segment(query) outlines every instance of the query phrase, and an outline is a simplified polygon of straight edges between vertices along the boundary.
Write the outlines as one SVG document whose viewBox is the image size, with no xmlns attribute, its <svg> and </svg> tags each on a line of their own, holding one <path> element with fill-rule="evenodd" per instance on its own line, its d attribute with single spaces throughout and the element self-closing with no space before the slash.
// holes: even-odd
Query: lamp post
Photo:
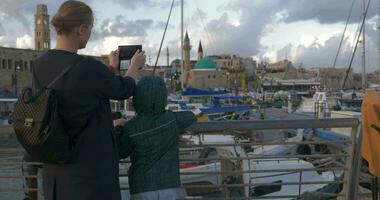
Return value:
<svg viewBox="0 0 380 200">
<path fill-rule="evenodd" d="M 20 66 L 18 61 L 15 61 L 15 65 L 14 70 L 12 77 L 12 84 L 14 87 L 14 93 L 16 97 L 18 97 L 17 86 L 17 71 L 20 70 Z"/>
<path fill-rule="evenodd" d="M 230 74 L 227 70 L 226 74 L 227 80 L 227 91 L 229 91 L 230 87 L 230 83 L 229 76 Z"/>
</svg>

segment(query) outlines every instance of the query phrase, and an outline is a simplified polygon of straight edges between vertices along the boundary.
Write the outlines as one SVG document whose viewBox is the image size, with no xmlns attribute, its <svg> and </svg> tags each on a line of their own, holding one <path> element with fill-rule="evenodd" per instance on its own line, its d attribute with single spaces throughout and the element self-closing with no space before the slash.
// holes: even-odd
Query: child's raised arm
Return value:
<svg viewBox="0 0 380 200">
<path fill-rule="evenodd" d="M 174 113 L 176 120 L 178 126 L 181 132 L 182 133 L 186 128 L 190 126 L 197 121 L 196 116 L 190 111 L 183 111 L 179 112 L 174 112 Z"/>
</svg>

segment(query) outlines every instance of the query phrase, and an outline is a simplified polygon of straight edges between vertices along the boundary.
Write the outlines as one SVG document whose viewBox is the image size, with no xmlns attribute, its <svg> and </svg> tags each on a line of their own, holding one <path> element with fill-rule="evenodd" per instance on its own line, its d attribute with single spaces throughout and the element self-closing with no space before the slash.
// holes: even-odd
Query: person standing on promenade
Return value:
<svg viewBox="0 0 380 200">
<path fill-rule="evenodd" d="M 57 33 L 56 48 L 48 51 L 35 60 L 35 66 L 33 70 L 33 81 L 35 90 L 44 87 L 69 66 L 73 65 L 69 72 L 60 79 L 53 87 L 58 98 L 58 112 L 63 120 L 66 131 L 72 139 L 74 152 L 72 159 L 66 164 L 44 164 L 42 171 L 44 196 L 46 200 L 117 200 L 121 199 L 118 175 L 119 175 L 119 159 L 117 145 L 113 136 L 113 124 L 109 99 L 122 100 L 131 97 L 136 87 L 135 80 L 138 75 L 139 68 L 143 67 L 145 63 L 145 57 L 144 52 L 136 52 L 124 77 L 115 75 L 111 72 L 119 65 L 118 51 L 111 52 L 109 59 L 109 67 L 91 57 L 82 56 L 77 53 L 78 49 L 84 49 L 91 35 L 94 18 L 91 8 L 84 3 L 79 1 L 70 0 L 64 2 L 52 18 L 51 22 Z"/>
</svg>

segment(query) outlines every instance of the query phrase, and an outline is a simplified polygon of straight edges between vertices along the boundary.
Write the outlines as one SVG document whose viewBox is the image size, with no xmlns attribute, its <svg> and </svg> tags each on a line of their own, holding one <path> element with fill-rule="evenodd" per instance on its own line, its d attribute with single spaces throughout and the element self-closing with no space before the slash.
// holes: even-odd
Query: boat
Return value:
<svg viewBox="0 0 380 200">
<path fill-rule="evenodd" d="M 313 98 L 308 98 L 302 97 L 301 105 L 297 108 L 296 113 L 305 113 L 309 114 L 312 113 L 312 114 L 316 113 L 319 108 L 322 109 L 324 113 L 328 113 L 330 112 L 328 99 L 326 93 L 327 92 L 316 92 L 313 96 Z"/>
</svg>

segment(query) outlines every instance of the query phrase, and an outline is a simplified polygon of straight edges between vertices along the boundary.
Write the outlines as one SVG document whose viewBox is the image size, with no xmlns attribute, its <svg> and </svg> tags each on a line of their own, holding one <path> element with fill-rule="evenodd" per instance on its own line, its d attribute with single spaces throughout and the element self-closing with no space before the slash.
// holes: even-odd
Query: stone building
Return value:
<svg viewBox="0 0 380 200">
<path fill-rule="evenodd" d="M 265 69 L 265 77 L 269 79 L 278 79 L 282 80 L 297 79 L 302 79 L 302 73 L 299 73 L 297 69 L 293 66 L 292 62 L 286 59 L 285 60 L 274 63 L 268 64 Z"/>
<path fill-rule="evenodd" d="M 318 79 L 319 77 L 320 83 L 320 87 L 328 89 L 338 89 L 342 88 L 343 84 L 347 71 L 347 69 L 343 68 L 313 68 L 310 70 L 316 72 Z M 346 83 L 345 88 L 357 88 L 361 86 L 356 84 L 355 85 L 354 74 L 351 68 L 348 74 Z"/>
<path fill-rule="evenodd" d="M 218 67 L 221 69 L 225 70 L 232 69 L 236 69 L 241 67 L 241 58 L 235 55 L 210 55 L 212 56 L 208 56 L 216 62 Z"/>
<path fill-rule="evenodd" d="M 245 58 L 234 55 L 213 55 L 209 57 L 211 58 L 217 63 L 218 69 L 225 71 L 227 75 L 228 83 L 228 88 L 241 89 L 246 88 L 246 86 L 252 86 L 255 84 L 249 84 L 249 82 L 254 82 L 256 77 L 255 75 L 257 62 L 250 57 Z"/>
<path fill-rule="evenodd" d="M 41 55 L 44 51 L 40 51 L 28 49 L 18 49 L 14 48 L 0 47 L 0 88 L 5 91 L 13 94 L 14 96 L 19 95 L 20 91 L 24 88 L 31 85 L 32 70 L 34 65 L 34 59 Z"/>
<path fill-rule="evenodd" d="M 377 71 L 374 71 L 371 73 L 367 75 L 367 80 L 368 86 L 375 85 L 379 85 L 380 83 L 380 71 L 376 70 Z"/>
<path fill-rule="evenodd" d="M 227 87 L 227 77 L 225 72 L 217 68 L 217 65 L 215 61 L 208 57 L 205 57 L 197 62 L 193 69 L 189 71 L 189 78 L 187 84 L 188 87 L 196 88 L 201 89 L 212 89 L 223 88 L 223 89 Z"/>
</svg>

